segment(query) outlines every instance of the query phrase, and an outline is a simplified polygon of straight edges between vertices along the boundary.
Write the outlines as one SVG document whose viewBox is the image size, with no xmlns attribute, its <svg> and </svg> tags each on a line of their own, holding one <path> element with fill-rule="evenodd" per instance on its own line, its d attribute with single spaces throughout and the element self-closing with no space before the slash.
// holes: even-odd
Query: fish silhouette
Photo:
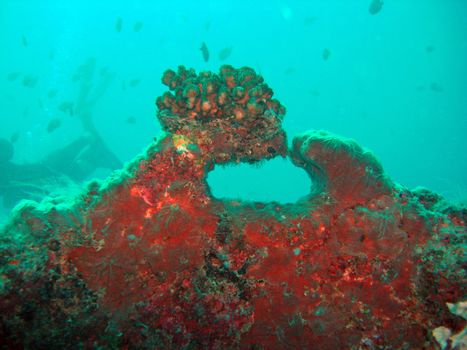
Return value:
<svg viewBox="0 0 467 350">
<path fill-rule="evenodd" d="M 209 51 L 207 46 L 205 42 L 203 42 L 200 49 L 202 53 L 203 58 L 205 62 L 208 62 L 209 58 Z"/>
<path fill-rule="evenodd" d="M 231 45 L 230 47 L 226 47 L 222 49 L 219 53 L 219 60 L 224 60 L 228 58 L 231 55 L 233 47 Z"/>
<path fill-rule="evenodd" d="M 372 0 L 372 1 L 369 6 L 369 10 L 370 14 L 374 15 L 380 12 L 383 6 L 383 1 L 379 0 Z"/>
<path fill-rule="evenodd" d="M 139 21 L 135 23 L 133 28 L 134 32 L 138 32 L 142 29 L 143 25 L 143 22 L 141 21 Z"/>
<path fill-rule="evenodd" d="M 58 118 L 54 118 L 50 120 L 47 126 L 47 132 L 50 133 L 51 133 L 57 129 L 61 126 L 61 120 Z"/>
<path fill-rule="evenodd" d="M 116 21 L 115 28 L 116 32 L 121 32 L 122 30 L 123 25 L 123 21 L 121 17 L 119 17 L 119 19 L 118 17 Z"/>
</svg>

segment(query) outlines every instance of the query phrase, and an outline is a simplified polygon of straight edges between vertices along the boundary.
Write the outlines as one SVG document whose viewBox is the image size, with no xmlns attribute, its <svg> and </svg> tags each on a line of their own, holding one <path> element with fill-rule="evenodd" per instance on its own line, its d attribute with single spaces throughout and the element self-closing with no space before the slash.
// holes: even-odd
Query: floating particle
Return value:
<svg viewBox="0 0 467 350">
<path fill-rule="evenodd" d="M 122 31 L 123 21 L 121 17 L 118 17 L 115 24 L 115 28 L 116 32 L 120 32 Z"/>
<path fill-rule="evenodd" d="M 221 50 L 220 51 L 218 55 L 219 59 L 220 60 L 222 61 L 226 59 L 231 55 L 233 48 L 231 45 L 230 47 L 226 47 Z"/>
<path fill-rule="evenodd" d="M 48 94 L 48 98 L 50 98 L 50 99 L 55 97 L 56 96 L 58 91 L 56 89 L 53 89 L 49 90 Z"/>
<path fill-rule="evenodd" d="M 130 80 L 129 83 L 128 83 L 130 87 L 135 87 L 140 84 L 141 79 L 137 78 Z"/>
<path fill-rule="evenodd" d="M 435 82 L 433 82 L 432 84 L 431 82 L 430 89 L 433 91 L 439 93 L 444 91 L 444 89 L 439 83 Z"/>
<path fill-rule="evenodd" d="M 58 107 L 59 110 L 65 113 L 69 113 L 72 117 L 74 113 L 73 108 L 73 103 L 69 101 L 63 101 Z"/>
<path fill-rule="evenodd" d="M 62 123 L 60 118 L 54 118 L 50 120 L 47 126 L 47 132 L 50 133 L 51 133 L 60 127 Z"/>
<path fill-rule="evenodd" d="M 382 10 L 383 5 L 383 1 L 379 0 L 372 0 L 369 6 L 369 13 L 372 15 L 374 15 L 378 13 Z"/>
<path fill-rule="evenodd" d="M 134 32 L 138 32 L 142 29 L 143 25 L 143 22 L 142 21 L 138 21 L 134 24 L 133 28 Z"/>
<path fill-rule="evenodd" d="M 32 75 L 28 75 L 23 78 L 23 84 L 25 87 L 29 87 L 32 88 L 36 86 L 38 79 L 36 76 Z"/>
<path fill-rule="evenodd" d="M 209 58 L 209 51 L 207 46 L 205 42 L 203 42 L 200 48 L 204 62 L 208 62 Z"/>
<path fill-rule="evenodd" d="M 7 80 L 11 82 L 16 80 L 21 74 L 20 72 L 12 72 L 7 75 Z"/>
<path fill-rule="evenodd" d="M 326 61 L 329 59 L 331 52 L 329 49 L 325 48 L 323 51 L 322 56 L 323 60 Z"/>
</svg>

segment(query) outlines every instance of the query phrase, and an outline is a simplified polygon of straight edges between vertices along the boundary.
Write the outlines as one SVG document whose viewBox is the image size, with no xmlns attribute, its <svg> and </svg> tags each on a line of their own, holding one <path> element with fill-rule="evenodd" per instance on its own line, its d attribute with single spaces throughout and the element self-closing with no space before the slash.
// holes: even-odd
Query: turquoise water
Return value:
<svg viewBox="0 0 467 350">
<path fill-rule="evenodd" d="M 294 135 L 310 129 L 325 129 L 353 139 L 373 151 L 394 180 L 408 187 L 425 186 L 455 201 L 464 201 L 467 197 L 467 102 L 467 2 L 462 0 L 386 0 L 379 14 L 369 14 L 370 0 L 336 1 L 109 1 L 48 1 L 2 0 L 0 6 L 0 137 L 14 142 L 13 164 L 34 165 L 90 132 L 84 127 L 78 109 L 80 94 L 87 90 L 87 114 L 102 142 L 122 162 L 127 162 L 142 151 L 160 132 L 154 100 L 167 89 L 159 82 L 163 71 L 181 64 L 200 70 L 218 70 L 220 65 L 249 66 L 260 72 L 287 109 L 284 125 L 290 141 Z M 208 178 L 214 195 L 260 200 L 293 201 L 307 193 L 310 184 L 303 171 L 284 161 L 276 160 L 262 166 L 216 169 Z M 44 186 L 42 182 L 18 175 L 17 187 L 24 189 L 24 182 L 35 182 L 18 196 L 39 198 L 52 187 L 74 188 L 84 178 L 72 179 L 65 176 Z M 95 160 L 85 177 L 105 177 L 115 165 Z M 0 196 L 11 190 L 11 173 L 3 169 L 0 178 Z M 204 41 L 209 52 L 207 63 L 200 49 Z M 9 208 L 0 210 L 4 217 Z"/>
</svg>

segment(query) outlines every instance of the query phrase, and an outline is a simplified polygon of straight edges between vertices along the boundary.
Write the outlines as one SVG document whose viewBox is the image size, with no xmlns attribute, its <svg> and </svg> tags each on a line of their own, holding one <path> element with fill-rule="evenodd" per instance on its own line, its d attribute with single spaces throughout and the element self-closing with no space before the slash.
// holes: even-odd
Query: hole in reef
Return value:
<svg viewBox="0 0 467 350">
<path fill-rule="evenodd" d="M 303 169 L 296 166 L 288 159 L 277 157 L 276 158 L 256 164 L 230 164 L 222 166 L 217 165 L 212 171 L 208 173 L 207 182 L 214 197 L 239 200 L 251 201 L 289 203 L 293 203 L 310 193 L 311 185 L 311 181 L 307 173 Z"/>
</svg>

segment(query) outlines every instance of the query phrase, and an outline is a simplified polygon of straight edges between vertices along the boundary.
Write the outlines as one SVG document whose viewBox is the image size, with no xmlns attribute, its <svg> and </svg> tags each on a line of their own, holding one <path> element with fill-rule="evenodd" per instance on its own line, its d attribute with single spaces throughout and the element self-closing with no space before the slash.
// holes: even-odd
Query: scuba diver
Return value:
<svg viewBox="0 0 467 350">
<path fill-rule="evenodd" d="M 122 163 L 104 142 L 94 124 L 92 113 L 97 102 L 104 95 L 114 76 L 105 69 L 96 74 L 96 62 L 95 58 L 90 58 L 78 68 L 73 80 L 79 83 L 79 90 L 75 105 L 75 111 L 72 116 L 78 118 L 83 128 L 83 135 L 64 147 L 52 152 L 40 161 L 33 164 L 17 164 L 12 161 L 14 153 L 14 145 L 6 139 L 0 139 L 0 198 L 3 197 L 4 208 L 12 208 L 20 199 L 40 199 L 57 188 L 86 180 L 99 168 L 114 170 L 122 167 Z M 97 84 L 92 83 L 97 75 L 98 79 Z"/>
<path fill-rule="evenodd" d="M 0 139 L 0 198 L 3 197 L 3 204 L 5 208 L 9 209 L 22 199 L 39 199 L 46 195 L 56 187 L 70 185 L 70 181 L 75 182 L 81 182 L 86 180 L 99 168 L 114 170 L 119 168 L 123 165 L 118 158 L 111 152 L 100 138 L 93 135 L 84 135 L 62 148 L 54 151 L 37 163 L 29 164 L 19 164 L 12 162 L 14 147 L 12 143 L 5 139 Z"/>
</svg>

